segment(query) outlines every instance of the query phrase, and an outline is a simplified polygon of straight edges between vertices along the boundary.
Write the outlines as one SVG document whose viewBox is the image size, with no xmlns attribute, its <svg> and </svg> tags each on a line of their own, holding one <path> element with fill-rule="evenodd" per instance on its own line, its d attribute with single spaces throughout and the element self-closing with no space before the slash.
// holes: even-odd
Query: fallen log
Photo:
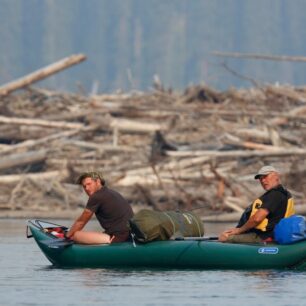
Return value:
<svg viewBox="0 0 306 306">
<path fill-rule="evenodd" d="M 223 158 L 248 157 L 253 157 L 257 156 L 258 157 L 277 156 L 300 155 L 306 155 L 306 149 L 292 148 L 290 149 L 283 149 L 264 151 L 257 150 L 249 151 L 251 150 L 246 151 L 242 150 L 222 151 L 202 150 L 204 151 L 166 151 L 166 156 L 176 157 L 199 156 L 206 156 L 212 158 L 222 157 Z"/>
<path fill-rule="evenodd" d="M 158 131 L 165 129 L 163 125 L 155 123 L 140 122 L 132 120 L 124 119 L 113 119 L 110 124 L 110 126 L 113 130 L 113 144 L 114 146 L 118 146 L 119 138 L 119 132 L 123 130 L 126 131 L 135 132 L 146 133 L 150 133 Z"/>
<path fill-rule="evenodd" d="M 133 120 L 123 119 L 113 119 L 111 123 L 110 124 L 111 127 L 115 129 L 130 131 L 135 132 L 154 132 L 156 131 L 165 129 L 165 126 L 155 123 L 141 122 Z"/>
<path fill-rule="evenodd" d="M 74 146 L 87 148 L 90 149 L 94 149 L 103 152 L 103 151 L 114 152 L 132 152 L 137 151 L 137 149 L 130 146 L 123 146 L 125 145 L 118 146 L 114 146 L 110 144 L 109 145 L 105 144 L 102 145 L 91 142 L 84 141 L 70 140 L 63 140 L 62 142 L 66 144 L 74 145 Z"/>
<path fill-rule="evenodd" d="M 39 139 L 37 140 L 27 140 L 23 142 L 3 148 L 0 151 L 0 155 L 4 153 L 8 153 L 14 151 L 18 149 L 22 149 L 32 147 L 36 145 L 38 145 L 61 138 L 68 137 L 72 136 L 78 133 L 82 130 L 88 130 L 92 129 L 92 127 L 88 127 L 88 128 L 72 130 L 73 131 L 67 131 L 50 135 Z"/>
<path fill-rule="evenodd" d="M 85 127 L 83 124 L 79 123 L 64 122 L 56 121 L 52 121 L 37 119 L 20 118 L 0 116 L 0 123 L 12 124 L 19 125 L 40 126 L 44 127 L 57 128 L 78 129 Z"/>
<path fill-rule="evenodd" d="M 226 140 L 225 143 L 241 147 L 247 149 L 253 149 L 263 151 L 277 152 L 283 149 L 279 146 L 269 145 L 263 144 L 249 141 L 235 140 Z"/>
<path fill-rule="evenodd" d="M 229 196 L 224 199 L 224 204 L 228 207 L 232 209 L 232 210 L 241 214 L 244 210 L 244 208 L 242 208 L 242 200 L 239 199 L 241 198 L 237 198 Z"/>
<path fill-rule="evenodd" d="M 160 171 L 159 176 L 162 180 L 164 184 L 173 184 L 173 181 L 182 181 L 183 183 L 187 181 L 197 180 L 198 181 L 204 178 L 210 179 L 214 179 L 215 175 L 211 171 L 209 165 L 205 165 L 202 167 L 197 169 L 191 168 L 186 170 L 177 168 L 178 169 L 163 167 L 157 167 L 156 165 L 156 170 Z M 127 171 L 124 176 L 117 180 L 116 183 L 119 186 L 131 186 L 137 183 L 141 182 L 142 185 L 147 185 L 158 186 L 159 182 L 153 170 L 149 168 L 140 168 L 142 169 L 131 170 Z M 220 168 L 220 174 L 222 171 Z"/>
<path fill-rule="evenodd" d="M 282 61 L 289 61 L 306 62 L 306 57 L 302 56 L 281 56 L 273 55 L 253 54 L 251 53 L 247 54 L 243 53 L 227 52 L 226 52 L 215 51 L 211 53 L 216 56 L 223 57 L 241 58 L 254 59 L 263 60 Z"/>
<path fill-rule="evenodd" d="M 16 175 L 18 174 L 8 175 L 4 175 L 0 176 L 0 185 L 3 184 L 9 184 L 16 183 L 23 179 L 28 179 L 41 181 L 42 180 L 49 180 L 56 179 L 60 181 L 64 180 L 65 179 L 69 176 L 69 172 L 65 169 L 64 170 L 58 171 L 51 171 L 39 173 L 28 173 L 22 174 Z"/>
<path fill-rule="evenodd" d="M 302 119 L 306 117 L 300 117 L 305 113 L 306 109 L 306 107 L 305 105 L 294 108 L 287 113 L 287 116 L 284 115 L 274 118 L 273 117 L 269 123 L 270 124 L 279 125 L 288 123 L 289 119 Z"/>
<path fill-rule="evenodd" d="M 86 56 L 82 54 L 72 55 L 52 64 L 45 67 L 23 77 L 16 80 L 3 85 L 0 88 L 0 95 L 6 95 L 14 91 L 25 87 L 35 82 L 39 81 L 48 77 L 58 72 L 71 66 L 79 63 L 85 60 Z"/>
<path fill-rule="evenodd" d="M 87 168 L 90 167 L 104 167 L 111 163 L 111 161 L 107 160 L 84 159 L 79 158 L 77 159 L 66 158 L 60 159 L 48 158 L 48 160 L 46 162 L 47 165 L 53 167 L 60 167 L 65 166 L 69 164 L 71 166 L 83 166 Z"/>
<path fill-rule="evenodd" d="M 25 153 L 17 154 L 13 154 L 7 157 L 2 157 L 0 160 L 0 170 L 3 170 L 18 166 L 23 166 L 29 164 L 37 163 L 45 160 L 47 156 L 47 150 L 41 150 L 39 151 L 30 151 Z"/>
<path fill-rule="evenodd" d="M 177 93 L 173 91 L 165 93 L 132 93 L 128 95 L 111 95 L 92 98 L 33 89 L 0 99 L 1 115 L 13 118 L 27 118 L 58 122 L 76 123 L 94 127 L 89 131 L 85 128 L 68 130 L 63 126 L 61 131 L 57 128 L 40 128 L 44 125 L 29 125 L 0 123 L 0 157 L 6 159 L 9 153 L 13 154 L 44 149 L 48 150 L 48 158 L 44 163 L 44 171 L 69 169 L 70 174 L 69 181 L 84 171 L 101 170 L 105 175 L 109 185 L 117 189 L 136 207 L 145 203 L 161 208 L 188 209 L 195 207 L 202 207 L 201 214 L 210 215 L 217 212 L 222 213 L 241 210 L 262 192 L 261 187 L 254 179 L 254 172 L 267 163 L 280 169 L 285 184 L 299 203 L 305 202 L 305 189 L 303 184 L 306 168 L 304 167 L 306 130 L 306 104 L 301 102 L 301 98 L 306 96 L 306 87 L 295 88 L 288 86 L 284 92 L 269 91 L 263 86 L 255 89 L 235 90 L 219 93 L 216 105 L 204 97 L 198 87 L 187 98 L 189 104 L 183 104 L 181 99 L 186 93 Z M 11 194 L 11 206 L 16 202 L 16 209 L 47 209 L 47 202 L 50 210 L 69 206 L 72 208 L 80 206 L 79 192 L 73 192 L 77 199 L 67 198 L 55 179 L 40 182 L 25 179 L 23 185 L 16 183 L 0 185 L 2 195 Z M 151 132 L 143 129 L 149 123 L 166 127 L 165 135 L 167 144 L 158 142 L 156 147 Z M 113 146 L 113 120 L 119 120 L 117 126 L 120 133 L 119 146 Z M 272 119 L 287 119 L 286 125 L 272 125 Z M 29 172 L 20 168 L 7 170 L 7 174 Z M 9 204 L 9 199 L 2 198 L 2 203 Z M 210 165 L 216 168 L 217 175 L 210 169 Z M 173 144 L 175 150 L 169 149 L 168 144 Z M 143 190 L 138 189 L 136 184 L 141 184 Z M 155 171 L 149 166 L 154 162 Z M 157 152 L 155 160 L 152 152 Z M 130 152 L 129 148 L 137 151 Z M 228 134 L 228 139 L 223 138 Z"/>
<path fill-rule="evenodd" d="M 267 129 L 263 130 L 259 130 L 258 128 L 249 129 L 251 128 L 239 128 L 241 129 L 237 129 L 234 133 L 240 137 L 248 139 L 250 142 L 250 140 L 260 142 L 266 142 L 270 141 L 270 137 L 269 133 Z M 228 134 L 228 135 L 232 136 L 229 134 Z"/>
<path fill-rule="evenodd" d="M 293 100 L 304 102 L 306 102 L 306 97 L 302 95 L 292 88 L 284 86 L 268 86 L 264 89 L 268 93 L 272 93 L 273 95 L 277 95 L 282 97 L 286 97 Z M 294 115 L 294 114 L 295 113 L 291 114 Z M 305 60 L 306 62 L 306 57 Z"/>
</svg>

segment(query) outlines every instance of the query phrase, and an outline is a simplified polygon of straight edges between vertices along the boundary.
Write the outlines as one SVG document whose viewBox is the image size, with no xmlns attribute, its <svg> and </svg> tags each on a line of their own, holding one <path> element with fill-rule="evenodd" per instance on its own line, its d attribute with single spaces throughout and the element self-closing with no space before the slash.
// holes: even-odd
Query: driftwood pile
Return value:
<svg viewBox="0 0 306 306">
<path fill-rule="evenodd" d="M 79 172 L 97 170 L 104 174 L 108 185 L 121 192 L 132 204 L 136 211 L 138 207 L 149 206 L 159 210 L 178 209 L 185 210 L 198 209 L 204 220 L 236 220 L 242 211 L 254 198 L 262 193 L 261 187 L 253 178 L 254 173 L 264 164 L 271 164 L 281 170 L 283 183 L 294 195 L 300 213 L 305 213 L 306 179 L 306 87 L 295 88 L 290 86 L 269 85 L 247 89 L 231 89 L 222 93 L 202 85 L 187 88 L 184 93 L 165 90 L 158 82 L 151 91 L 122 93 L 88 96 L 55 92 L 37 88 L 29 88 L 25 91 L 0 96 L 0 212 L 4 215 L 15 215 L 26 211 L 28 215 L 65 216 L 65 212 L 73 212 L 86 204 L 86 197 L 79 186 L 73 184 Z"/>
</svg>

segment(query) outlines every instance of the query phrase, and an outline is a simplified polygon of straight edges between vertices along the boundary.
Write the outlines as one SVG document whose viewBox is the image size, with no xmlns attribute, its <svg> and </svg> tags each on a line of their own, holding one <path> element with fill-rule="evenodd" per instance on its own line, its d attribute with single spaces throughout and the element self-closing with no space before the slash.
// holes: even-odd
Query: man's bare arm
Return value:
<svg viewBox="0 0 306 306">
<path fill-rule="evenodd" d="M 84 209 L 84 210 L 82 213 L 74 223 L 69 230 L 66 235 L 67 238 L 73 238 L 74 233 L 83 229 L 84 227 L 91 218 L 93 214 L 93 212 L 92 211 L 88 209 Z"/>
</svg>

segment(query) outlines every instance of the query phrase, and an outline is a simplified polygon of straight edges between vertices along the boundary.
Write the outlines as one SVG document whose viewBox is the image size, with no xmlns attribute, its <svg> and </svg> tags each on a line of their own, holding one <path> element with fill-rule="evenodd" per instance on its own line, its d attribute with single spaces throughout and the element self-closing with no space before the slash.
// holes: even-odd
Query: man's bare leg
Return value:
<svg viewBox="0 0 306 306">
<path fill-rule="evenodd" d="M 76 231 L 72 238 L 76 243 L 85 244 L 107 244 L 111 243 L 111 238 L 108 234 L 96 232 Z"/>
</svg>

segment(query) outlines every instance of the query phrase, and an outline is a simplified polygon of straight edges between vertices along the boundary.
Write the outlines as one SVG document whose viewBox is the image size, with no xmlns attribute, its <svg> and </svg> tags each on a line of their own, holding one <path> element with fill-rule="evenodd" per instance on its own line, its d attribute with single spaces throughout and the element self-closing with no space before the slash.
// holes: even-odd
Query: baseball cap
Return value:
<svg viewBox="0 0 306 306">
<path fill-rule="evenodd" d="M 278 173 L 280 172 L 273 167 L 274 166 L 266 165 L 268 166 L 263 166 L 263 167 L 259 169 L 258 173 L 256 174 L 254 178 L 257 179 L 258 179 L 262 176 L 268 175 L 268 174 L 272 172 L 276 172 Z"/>
<path fill-rule="evenodd" d="M 76 183 L 78 184 L 82 184 L 83 179 L 87 178 L 88 177 L 89 177 L 95 180 L 100 179 L 103 186 L 105 183 L 105 178 L 104 180 L 103 176 L 100 172 L 94 171 L 88 171 L 90 172 L 85 172 L 83 173 L 77 178 Z"/>
</svg>

